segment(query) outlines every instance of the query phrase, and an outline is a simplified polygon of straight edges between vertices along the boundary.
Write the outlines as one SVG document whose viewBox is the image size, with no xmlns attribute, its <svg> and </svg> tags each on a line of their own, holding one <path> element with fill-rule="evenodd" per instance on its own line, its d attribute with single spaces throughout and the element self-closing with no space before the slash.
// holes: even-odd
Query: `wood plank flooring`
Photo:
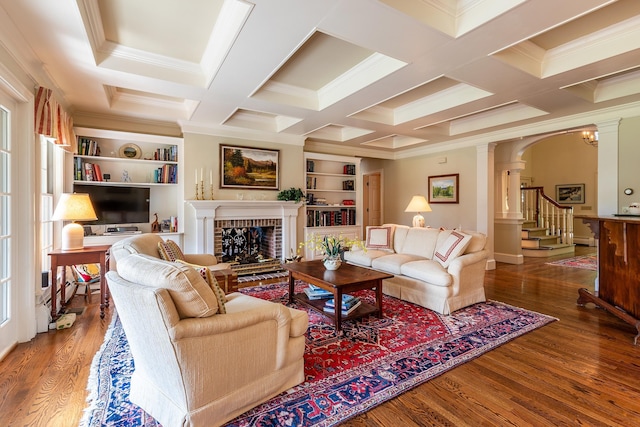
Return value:
<svg viewBox="0 0 640 427">
<path fill-rule="evenodd" d="M 558 321 L 516 339 L 346 422 L 345 426 L 567 426 L 640 426 L 640 346 L 633 346 L 636 329 L 593 305 L 578 307 L 576 303 L 580 286 L 593 291 L 594 271 L 546 265 L 550 259 L 527 258 L 524 265 L 517 266 L 499 263 L 496 270 L 486 272 L 486 289 L 488 298 L 554 316 Z M 71 329 L 41 333 L 30 342 L 18 345 L 0 364 L 0 426 L 77 426 L 86 405 L 86 385 L 93 356 L 99 348 L 110 321 L 110 313 L 101 321 L 96 296 Z M 576 254 L 594 253 L 596 248 L 578 247 Z M 83 298 L 77 296 L 74 305 L 84 305 Z"/>
</svg>

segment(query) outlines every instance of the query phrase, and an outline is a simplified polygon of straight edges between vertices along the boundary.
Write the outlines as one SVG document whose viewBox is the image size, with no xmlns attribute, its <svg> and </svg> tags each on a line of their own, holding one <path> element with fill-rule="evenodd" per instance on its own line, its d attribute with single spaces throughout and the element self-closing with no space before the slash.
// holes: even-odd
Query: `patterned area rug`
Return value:
<svg viewBox="0 0 640 427">
<path fill-rule="evenodd" d="M 232 420 L 227 427 L 270 426 L 333 426 L 369 409 L 517 337 L 556 320 L 551 317 L 493 301 L 473 305 L 448 316 L 443 316 L 421 307 L 385 296 L 383 318 L 367 318 L 357 322 L 349 321 L 343 323 L 344 336 L 336 336 L 334 329 L 326 317 L 313 311 L 309 312 L 310 325 L 307 334 L 305 353 L 305 382 Z M 157 422 L 128 400 L 130 376 L 135 367 L 118 316 L 114 313 L 113 320 L 102 347 L 95 356 L 88 385 L 90 406 L 85 410 L 81 426 L 159 426 Z M 242 289 L 242 292 L 264 299 L 285 303 L 287 299 L 288 284 L 282 283 Z M 356 294 L 366 301 L 373 303 L 374 297 L 372 291 L 361 291 Z M 296 289 L 301 291 L 304 286 L 301 282 Z"/>
<path fill-rule="evenodd" d="M 584 269 L 596 271 L 597 269 L 597 259 L 595 254 L 589 254 L 591 255 L 578 256 L 570 258 L 563 259 L 556 261 L 546 263 L 546 264 L 567 267 L 579 268 Z"/>
</svg>

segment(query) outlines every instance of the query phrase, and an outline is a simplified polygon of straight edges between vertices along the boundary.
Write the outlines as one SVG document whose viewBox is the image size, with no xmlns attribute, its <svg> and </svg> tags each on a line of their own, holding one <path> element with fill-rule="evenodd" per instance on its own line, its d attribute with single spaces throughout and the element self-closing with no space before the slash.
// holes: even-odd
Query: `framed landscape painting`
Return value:
<svg viewBox="0 0 640 427">
<path fill-rule="evenodd" d="M 246 147 L 236 146 L 221 145 L 220 164 L 221 179 L 220 184 L 220 188 L 233 188 L 271 190 L 279 190 L 279 150 L 262 149 Z"/>
<path fill-rule="evenodd" d="M 428 203 L 459 203 L 458 193 L 459 189 L 459 174 L 448 174 L 450 175 L 428 176 L 429 199 Z"/>
<path fill-rule="evenodd" d="M 556 185 L 556 201 L 561 204 L 585 204 L 585 184 L 564 184 L 562 185 Z"/>
</svg>

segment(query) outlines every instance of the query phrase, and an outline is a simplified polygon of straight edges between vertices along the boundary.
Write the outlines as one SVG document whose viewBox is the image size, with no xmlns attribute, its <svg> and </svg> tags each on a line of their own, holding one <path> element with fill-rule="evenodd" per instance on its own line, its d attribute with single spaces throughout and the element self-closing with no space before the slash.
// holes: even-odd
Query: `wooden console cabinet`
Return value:
<svg viewBox="0 0 640 427">
<path fill-rule="evenodd" d="M 591 294 L 587 289 L 580 289 L 577 304 L 582 305 L 591 302 L 601 307 L 622 320 L 636 327 L 638 333 L 633 340 L 635 345 L 640 335 L 640 292 L 640 217 L 622 216 L 581 216 L 574 216 L 587 224 L 595 235 L 598 242 L 598 281 L 595 294 Z"/>
</svg>

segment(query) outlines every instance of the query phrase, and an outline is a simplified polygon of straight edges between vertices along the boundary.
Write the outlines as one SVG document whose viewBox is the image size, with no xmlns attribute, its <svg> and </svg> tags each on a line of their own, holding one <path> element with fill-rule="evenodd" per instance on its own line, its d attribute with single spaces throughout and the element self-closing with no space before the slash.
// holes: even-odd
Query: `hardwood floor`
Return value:
<svg viewBox="0 0 640 427">
<path fill-rule="evenodd" d="M 497 269 L 486 273 L 486 289 L 488 298 L 558 317 L 558 321 L 516 339 L 346 422 L 344 426 L 471 426 L 488 425 L 541 426 L 545 425 L 590 426 L 623 426 L 640 425 L 640 346 L 632 345 L 636 329 L 603 310 L 577 306 L 578 289 L 582 287 L 593 290 L 594 271 L 546 265 L 547 259 L 528 258 L 524 265 L 517 266 L 499 263 Z M 100 346 L 110 321 L 110 312 L 103 321 L 99 317 L 99 307 L 96 298 L 70 329 L 39 334 L 29 343 L 20 344 L 0 364 L 0 426 L 77 426 L 86 405 L 86 385 L 93 356 Z M 578 247 L 577 254 L 594 253 L 596 248 Z M 84 305 L 82 297 L 75 297 L 74 304 Z"/>
</svg>

